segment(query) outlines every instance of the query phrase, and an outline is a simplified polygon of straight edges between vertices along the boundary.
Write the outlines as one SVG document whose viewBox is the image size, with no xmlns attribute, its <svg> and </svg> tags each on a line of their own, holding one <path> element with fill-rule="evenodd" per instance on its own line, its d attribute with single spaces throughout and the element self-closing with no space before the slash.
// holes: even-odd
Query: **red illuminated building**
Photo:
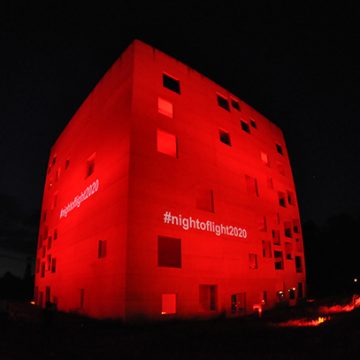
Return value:
<svg viewBox="0 0 360 360">
<path fill-rule="evenodd" d="M 284 138 L 279 128 L 233 94 L 182 63 L 139 41 L 134 41 L 99 82 L 71 120 L 52 148 L 45 183 L 36 265 L 35 301 L 43 307 L 48 302 L 57 303 L 57 308 L 64 311 L 74 311 L 97 318 L 147 319 L 209 317 L 224 314 L 229 317 L 249 314 L 260 309 L 269 309 L 280 303 L 292 305 L 305 296 L 305 269 L 302 236 L 295 188 Z"/>
</svg>

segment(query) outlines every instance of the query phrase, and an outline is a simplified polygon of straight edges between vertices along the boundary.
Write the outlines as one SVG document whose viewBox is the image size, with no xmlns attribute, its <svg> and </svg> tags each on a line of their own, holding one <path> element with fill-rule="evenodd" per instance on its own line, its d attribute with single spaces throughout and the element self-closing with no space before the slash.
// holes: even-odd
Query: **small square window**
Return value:
<svg viewBox="0 0 360 360">
<path fill-rule="evenodd" d="M 217 101 L 218 105 L 228 111 L 230 111 L 229 103 L 227 99 L 224 97 L 218 94 L 217 95 Z"/>
<path fill-rule="evenodd" d="M 90 176 L 94 173 L 95 169 L 95 153 L 90 157 L 88 159 L 86 165 L 86 178 Z"/>
<path fill-rule="evenodd" d="M 276 149 L 279 154 L 283 155 L 283 150 L 281 145 L 280 144 L 276 144 Z"/>
<path fill-rule="evenodd" d="M 248 133 L 250 133 L 250 129 L 249 124 L 241 120 L 241 126 L 242 130 L 243 130 Z"/>
<path fill-rule="evenodd" d="M 197 190 L 196 203 L 197 210 L 198 209 L 203 210 L 211 212 L 214 212 L 214 200 L 213 191 L 214 190 L 201 188 Z"/>
<path fill-rule="evenodd" d="M 219 130 L 219 138 L 221 142 L 229 146 L 231 146 L 231 141 L 229 133 L 223 130 Z"/>
<path fill-rule="evenodd" d="M 234 99 L 231 99 L 231 103 L 232 107 L 239 111 L 240 111 L 240 106 L 238 101 Z"/>
<path fill-rule="evenodd" d="M 299 220 L 293 220 L 293 231 L 295 234 L 299 234 L 300 232 L 300 224 Z"/>
<path fill-rule="evenodd" d="M 164 315 L 176 314 L 176 294 L 162 294 L 162 309 L 161 314 Z"/>
<path fill-rule="evenodd" d="M 164 87 L 169 89 L 176 93 L 180 94 L 180 81 L 166 74 L 163 74 L 163 85 Z"/>
<path fill-rule="evenodd" d="M 254 270 L 254 269 L 258 269 L 258 261 L 257 254 L 250 253 L 249 256 L 249 269 Z"/>
<path fill-rule="evenodd" d="M 47 257 L 47 271 L 51 270 L 51 255 L 50 253 Z"/>
<path fill-rule="evenodd" d="M 177 158 L 177 140 L 176 136 L 167 132 L 158 129 L 157 132 L 157 151 L 164 154 Z"/>
<path fill-rule="evenodd" d="M 257 127 L 257 125 L 255 121 L 256 120 L 250 119 L 250 124 L 252 127 L 256 129 Z"/>
<path fill-rule="evenodd" d="M 170 118 L 173 118 L 173 104 L 170 102 L 164 99 L 159 97 L 158 100 L 158 112 Z"/>
<path fill-rule="evenodd" d="M 106 257 L 107 247 L 106 240 L 99 240 L 98 245 L 98 258 L 102 258 Z"/>
<path fill-rule="evenodd" d="M 65 170 L 67 170 L 68 169 L 70 164 L 70 160 L 68 158 L 65 162 Z"/>
<path fill-rule="evenodd" d="M 181 239 L 169 237 L 162 236 L 158 236 L 158 267 L 168 267 L 181 268 Z"/>
</svg>

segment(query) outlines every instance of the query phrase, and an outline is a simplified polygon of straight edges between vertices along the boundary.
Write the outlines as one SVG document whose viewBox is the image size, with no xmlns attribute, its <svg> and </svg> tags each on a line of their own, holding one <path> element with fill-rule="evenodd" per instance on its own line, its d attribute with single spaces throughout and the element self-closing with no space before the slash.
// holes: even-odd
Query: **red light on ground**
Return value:
<svg viewBox="0 0 360 360">
<path fill-rule="evenodd" d="M 325 322 L 326 321 L 330 320 L 330 317 L 322 317 L 320 316 L 316 319 L 310 319 L 312 320 L 306 319 L 299 319 L 289 320 L 289 321 L 277 324 L 277 326 L 284 327 L 312 327 L 317 326 Z"/>
</svg>

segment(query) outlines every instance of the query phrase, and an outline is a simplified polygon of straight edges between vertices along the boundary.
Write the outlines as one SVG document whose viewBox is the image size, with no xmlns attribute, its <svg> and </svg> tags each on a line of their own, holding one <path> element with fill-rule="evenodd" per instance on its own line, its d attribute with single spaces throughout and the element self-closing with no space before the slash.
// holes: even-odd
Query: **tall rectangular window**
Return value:
<svg viewBox="0 0 360 360">
<path fill-rule="evenodd" d="M 107 246 L 106 240 L 99 240 L 98 243 L 98 258 L 102 258 L 106 257 L 107 248 L 106 244 Z"/>
<path fill-rule="evenodd" d="M 245 175 L 246 187 L 248 192 L 258 197 L 259 195 L 257 180 L 257 179 L 247 175 Z"/>
<path fill-rule="evenodd" d="M 295 256 L 295 260 L 296 272 L 301 273 L 303 270 L 302 264 L 302 260 L 301 256 Z"/>
<path fill-rule="evenodd" d="M 272 230 L 272 234 L 273 244 L 276 245 L 281 245 L 280 231 L 278 230 Z"/>
<path fill-rule="evenodd" d="M 267 220 L 265 216 L 261 216 L 259 220 L 259 231 L 261 231 L 266 232 L 267 230 Z"/>
<path fill-rule="evenodd" d="M 173 118 L 173 104 L 170 102 L 160 97 L 158 97 L 158 112 L 170 118 Z"/>
<path fill-rule="evenodd" d="M 46 263 L 43 261 L 41 264 L 41 276 L 42 278 L 45 277 L 45 269 Z"/>
<path fill-rule="evenodd" d="M 287 221 L 285 222 L 284 223 L 284 232 L 285 236 L 291 238 L 292 236 L 292 223 Z"/>
<path fill-rule="evenodd" d="M 180 88 L 180 81 L 169 75 L 165 74 L 163 74 L 163 86 L 168 89 L 174 92 L 179 94 L 181 93 Z"/>
<path fill-rule="evenodd" d="M 158 267 L 168 267 L 181 268 L 181 239 L 163 236 L 158 236 Z"/>
<path fill-rule="evenodd" d="M 287 191 L 287 197 L 289 206 L 290 205 L 294 205 L 295 203 L 294 196 L 292 192 L 291 191 Z"/>
<path fill-rule="evenodd" d="M 258 259 L 257 254 L 251 253 L 249 253 L 249 269 L 254 270 L 254 269 L 258 269 Z"/>
<path fill-rule="evenodd" d="M 231 142 L 230 135 L 229 133 L 225 131 L 220 129 L 219 132 L 219 138 L 221 142 L 229 146 L 231 146 Z"/>
<path fill-rule="evenodd" d="M 209 189 L 200 188 L 197 190 L 196 201 L 196 208 L 202 210 L 208 211 L 210 212 L 214 212 L 214 201 L 213 190 Z"/>
<path fill-rule="evenodd" d="M 162 294 L 162 309 L 161 314 L 164 315 L 172 314 L 176 314 L 176 294 Z"/>
<path fill-rule="evenodd" d="M 244 292 L 240 292 L 242 293 L 239 293 L 231 295 L 231 312 L 234 314 L 238 313 L 239 314 L 244 314 L 246 311 L 246 293 Z"/>
<path fill-rule="evenodd" d="M 172 157 L 177 158 L 178 154 L 177 153 L 177 140 L 176 136 L 167 132 L 158 129 L 157 132 L 157 151 L 164 154 L 168 155 Z"/>
<path fill-rule="evenodd" d="M 227 98 L 224 97 L 224 96 L 217 94 L 217 101 L 218 105 L 228 111 L 230 111 L 229 103 L 227 99 Z"/>
<path fill-rule="evenodd" d="M 216 311 L 217 309 L 217 286 L 215 285 L 199 285 L 199 299 L 201 308 L 206 311 Z"/>
<path fill-rule="evenodd" d="M 284 269 L 284 264 L 283 255 L 282 251 L 279 251 L 275 250 L 274 252 L 274 256 L 275 268 L 276 270 L 280 270 Z"/>
<path fill-rule="evenodd" d="M 53 273 L 57 272 L 56 271 L 56 259 L 54 258 L 52 258 L 51 271 Z"/>
<path fill-rule="evenodd" d="M 267 240 L 262 240 L 262 249 L 263 257 L 267 258 L 271 258 L 272 256 L 271 242 Z"/>
<path fill-rule="evenodd" d="M 86 178 L 90 176 L 94 173 L 95 169 L 95 153 L 90 157 L 89 157 L 86 163 Z"/>
</svg>

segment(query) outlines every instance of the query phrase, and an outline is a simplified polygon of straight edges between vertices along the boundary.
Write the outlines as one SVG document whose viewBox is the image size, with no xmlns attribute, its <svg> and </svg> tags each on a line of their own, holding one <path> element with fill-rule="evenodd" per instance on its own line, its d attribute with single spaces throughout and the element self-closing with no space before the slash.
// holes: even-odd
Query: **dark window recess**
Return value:
<svg viewBox="0 0 360 360">
<path fill-rule="evenodd" d="M 284 269 L 284 266 L 283 255 L 282 251 L 279 251 L 275 250 L 274 253 L 275 268 L 276 270 L 280 270 Z"/>
<path fill-rule="evenodd" d="M 228 111 L 230 111 L 229 103 L 227 99 L 220 95 L 217 95 L 217 101 L 218 105 Z"/>
<path fill-rule="evenodd" d="M 65 170 L 69 168 L 70 160 L 67 159 L 65 162 Z"/>
<path fill-rule="evenodd" d="M 250 124 L 252 127 L 256 129 L 257 127 L 257 125 L 255 121 L 256 120 L 250 119 Z"/>
<path fill-rule="evenodd" d="M 42 221 L 45 222 L 47 218 L 47 213 L 46 209 L 43 213 Z"/>
<path fill-rule="evenodd" d="M 240 106 L 238 101 L 234 99 L 231 99 L 231 103 L 232 107 L 239 111 L 240 111 Z"/>
<path fill-rule="evenodd" d="M 278 193 L 279 199 L 279 205 L 283 207 L 286 207 L 286 203 L 285 194 L 281 192 Z"/>
<path fill-rule="evenodd" d="M 240 314 L 244 314 L 246 311 L 246 293 L 244 292 L 240 293 L 239 293 L 231 295 L 231 312 L 234 314 L 238 313 Z"/>
<path fill-rule="evenodd" d="M 294 196 L 292 192 L 288 191 L 287 193 L 288 203 L 290 205 L 294 205 L 295 201 L 294 203 Z"/>
<path fill-rule="evenodd" d="M 285 236 L 291 238 L 292 236 L 292 226 L 291 222 L 285 222 L 284 225 L 284 232 Z"/>
<path fill-rule="evenodd" d="M 267 240 L 262 240 L 262 251 L 263 257 L 267 258 L 271 258 L 272 257 L 271 242 Z"/>
<path fill-rule="evenodd" d="M 211 212 L 214 212 L 214 203 L 213 190 L 207 189 L 199 189 L 197 190 L 196 203 L 196 208 L 199 209 Z"/>
<path fill-rule="evenodd" d="M 295 256 L 295 260 L 296 272 L 302 273 L 301 272 L 303 271 L 302 266 L 302 260 L 300 256 Z"/>
<path fill-rule="evenodd" d="M 293 220 L 293 231 L 295 234 L 299 234 L 300 232 L 300 224 L 298 220 Z"/>
<path fill-rule="evenodd" d="M 278 153 L 282 155 L 283 155 L 283 150 L 281 145 L 280 144 L 276 144 L 276 148 Z"/>
<path fill-rule="evenodd" d="M 231 146 L 231 141 L 229 133 L 223 130 L 219 130 L 219 137 L 221 142 L 228 145 L 229 146 Z"/>
<path fill-rule="evenodd" d="M 56 272 L 56 259 L 54 258 L 52 258 L 51 267 L 51 272 L 54 273 Z"/>
<path fill-rule="evenodd" d="M 41 265 L 41 277 L 43 278 L 45 275 L 45 266 L 46 266 L 45 262 L 42 262 Z"/>
<path fill-rule="evenodd" d="M 86 178 L 90 176 L 94 173 L 95 169 L 95 155 L 93 155 L 87 160 L 86 167 Z"/>
<path fill-rule="evenodd" d="M 99 240 L 98 245 L 98 258 L 102 258 L 106 257 L 106 253 L 107 247 L 106 248 L 107 243 L 106 245 L 106 240 Z"/>
<path fill-rule="evenodd" d="M 56 240 L 57 240 L 58 236 L 58 232 L 57 229 L 54 229 L 53 239 Z"/>
<path fill-rule="evenodd" d="M 272 230 L 272 234 L 273 244 L 276 245 L 280 245 L 281 243 L 280 235 L 280 231 L 278 230 Z"/>
<path fill-rule="evenodd" d="M 168 75 L 164 74 L 163 75 L 163 86 L 179 94 L 181 93 L 180 88 L 180 81 Z"/>
<path fill-rule="evenodd" d="M 248 133 L 250 133 L 250 128 L 248 124 L 249 123 L 247 123 L 243 121 L 241 121 L 241 126 L 242 130 L 243 130 Z"/>
<path fill-rule="evenodd" d="M 216 311 L 217 309 L 217 286 L 215 285 L 199 285 L 199 298 L 200 304 L 203 310 L 208 311 Z"/>
<path fill-rule="evenodd" d="M 158 236 L 158 267 L 170 267 L 181 268 L 181 239 L 169 237 L 162 236 Z"/>
<path fill-rule="evenodd" d="M 52 164 L 50 165 L 54 166 L 56 162 L 56 156 L 54 156 L 52 160 Z"/>
</svg>

